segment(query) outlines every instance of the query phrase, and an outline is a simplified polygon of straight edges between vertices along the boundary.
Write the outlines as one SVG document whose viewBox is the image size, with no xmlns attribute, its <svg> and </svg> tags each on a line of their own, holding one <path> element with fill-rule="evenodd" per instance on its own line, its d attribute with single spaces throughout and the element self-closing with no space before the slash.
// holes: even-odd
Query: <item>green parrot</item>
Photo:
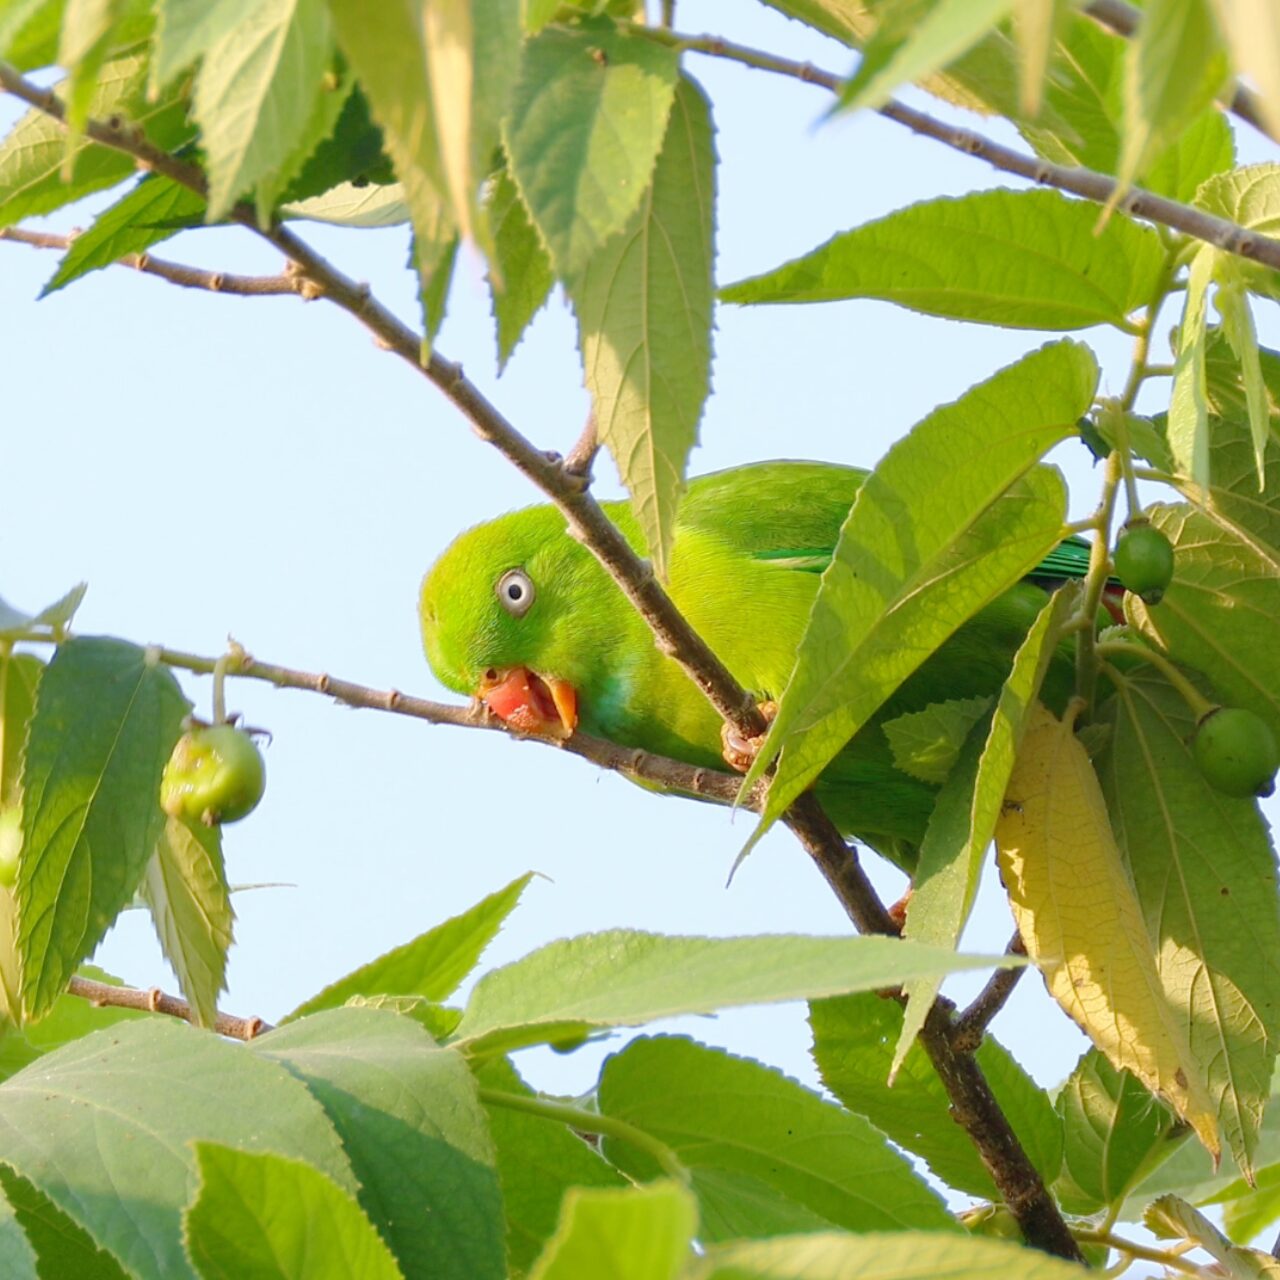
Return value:
<svg viewBox="0 0 1280 1280">
<path fill-rule="evenodd" d="M 678 665 L 656 648 L 648 627 L 586 548 L 566 534 L 566 518 L 546 504 L 507 514 L 459 535 L 426 575 L 421 590 L 420 615 L 427 658 L 438 679 L 452 691 L 481 698 L 494 713 L 519 730 L 565 738 L 575 729 L 702 767 L 725 767 L 722 720 Z M 683 613 L 743 686 L 762 700 L 778 699 L 787 683 L 819 583 L 865 471 L 826 463 L 782 461 L 748 465 L 692 479 L 678 511 L 667 589 Z M 1031 575 L 977 614 L 903 684 L 822 773 L 815 790 L 838 827 L 909 870 L 934 804 L 937 788 L 897 768 L 882 724 L 935 702 L 996 694 L 1007 675 L 1013 654 L 1046 599 L 1045 587 L 1085 573 L 1089 544 L 1070 538 Z M 628 502 L 607 502 L 603 508 L 637 549 L 644 545 Z M 1050 701 L 1064 701 L 1072 674 L 1065 650 L 1050 678 L 1062 687 Z"/>
</svg>

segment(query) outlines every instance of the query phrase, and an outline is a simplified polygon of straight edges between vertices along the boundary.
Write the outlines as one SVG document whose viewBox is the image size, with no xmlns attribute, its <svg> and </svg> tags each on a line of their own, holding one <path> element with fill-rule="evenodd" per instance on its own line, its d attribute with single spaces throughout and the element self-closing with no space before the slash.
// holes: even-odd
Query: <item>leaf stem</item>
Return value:
<svg viewBox="0 0 1280 1280">
<path fill-rule="evenodd" d="M 1104 1245 L 1134 1259 L 1159 1263 L 1186 1274 L 1199 1276 L 1204 1274 L 1201 1268 L 1182 1259 L 1176 1251 L 1152 1247 L 1116 1235 L 1109 1230 L 1079 1228 L 1074 1231 L 1076 1239 L 1082 1243 L 1092 1243 Z"/>
<path fill-rule="evenodd" d="M 1118 657 L 1140 660 L 1155 666 L 1180 695 L 1198 721 L 1214 707 L 1177 668 L 1170 660 L 1156 650 L 1149 647 L 1118 639 L 1102 641 L 1095 647 L 1099 658 Z"/>
<path fill-rule="evenodd" d="M 651 1135 L 620 1119 L 571 1105 L 536 1096 L 522 1095 L 480 1086 L 478 1093 L 481 1103 L 505 1108 L 564 1124 L 579 1131 L 618 1139 L 649 1155 L 667 1175 L 686 1186 L 690 1181 L 689 1171 L 672 1149 Z"/>
</svg>

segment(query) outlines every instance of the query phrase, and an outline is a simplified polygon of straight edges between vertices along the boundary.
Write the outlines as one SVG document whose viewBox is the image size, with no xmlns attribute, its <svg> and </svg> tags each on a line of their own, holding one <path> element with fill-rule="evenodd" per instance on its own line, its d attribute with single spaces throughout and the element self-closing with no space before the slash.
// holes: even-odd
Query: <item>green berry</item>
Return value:
<svg viewBox="0 0 1280 1280">
<path fill-rule="evenodd" d="M 1116 573 L 1124 587 L 1150 605 L 1158 604 L 1172 580 L 1174 565 L 1174 552 L 1168 538 L 1143 518 L 1127 524 L 1121 534 L 1114 551 L 1113 560 Z"/>
<path fill-rule="evenodd" d="M 249 734 L 229 723 L 193 729 L 179 739 L 165 768 L 161 784 L 160 801 L 162 809 L 171 816 L 208 825 L 238 821 L 257 807 L 265 788 L 265 766 L 260 752 Z"/>
<path fill-rule="evenodd" d="M 1218 707 L 1208 712 L 1199 722 L 1193 741 L 1193 754 L 1201 772 L 1214 788 L 1228 795 L 1242 797 L 1271 795 L 1274 790 L 1274 776 L 1280 764 L 1280 749 L 1269 725 L 1250 710 L 1242 708 Z"/>
</svg>

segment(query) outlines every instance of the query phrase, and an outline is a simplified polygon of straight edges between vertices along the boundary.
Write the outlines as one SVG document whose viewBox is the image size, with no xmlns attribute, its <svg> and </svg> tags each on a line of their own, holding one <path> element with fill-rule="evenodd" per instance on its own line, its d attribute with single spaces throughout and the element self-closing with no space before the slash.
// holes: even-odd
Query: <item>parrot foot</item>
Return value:
<svg viewBox="0 0 1280 1280">
<path fill-rule="evenodd" d="M 767 733 L 746 737 L 726 723 L 721 727 L 722 749 L 723 758 L 730 767 L 736 771 L 744 773 L 748 771 L 756 759 Z M 759 702 L 759 710 L 767 724 L 771 724 L 777 713 L 777 703 L 771 700 Z"/>
</svg>

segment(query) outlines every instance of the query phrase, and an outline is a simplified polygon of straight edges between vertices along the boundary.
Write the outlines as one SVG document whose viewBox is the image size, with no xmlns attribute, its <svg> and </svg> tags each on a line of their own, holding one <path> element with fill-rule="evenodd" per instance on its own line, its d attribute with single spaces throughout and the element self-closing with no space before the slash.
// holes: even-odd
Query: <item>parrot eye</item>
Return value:
<svg viewBox="0 0 1280 1280">
<path fill-rule="evenodd" d="M 517 618 L 523 617 L 532 605 L 535 597 L 534 585 L 523 569 L 515 568 L 504 573 L 496 585 L 496 594 L 504 609 L 513 616 Z"/>
</svg>

